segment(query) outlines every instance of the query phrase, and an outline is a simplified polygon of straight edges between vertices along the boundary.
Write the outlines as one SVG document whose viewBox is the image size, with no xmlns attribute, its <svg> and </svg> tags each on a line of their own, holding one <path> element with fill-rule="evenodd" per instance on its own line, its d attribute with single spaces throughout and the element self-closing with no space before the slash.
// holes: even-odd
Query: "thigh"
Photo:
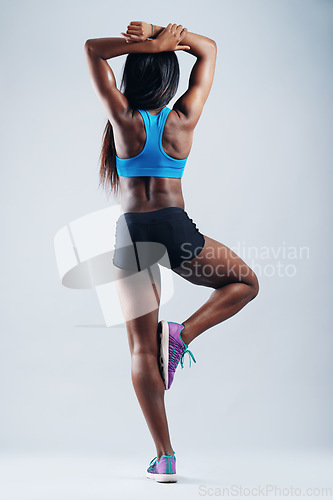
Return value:
<svg viewBox="0 0 333 500">
<path fill-rule="evenodd" d="M 133 320 L 152 311 L 158 310 L 160 304 L 161 288 L 161 281 L 160 270 L 157 263 L 139 272 L 137 271 L 130 271 L 114 266 L 114 276 L 117 293 L 124 316 L 125 321 Z"/>
<path fill-rule="evenodd" d="M 128 337 L 129 344 L 131 352 L 136 348 L 143 349 L 147 352 L 157 353 L 158 346 L 157 341 L 157 330 L 161 290 L 161 279 L 159 266 L 157 264 L 139 272 L 128 271 L 114 266 L 114 276 L 116 289 L 124 316 Z"/>
<path fill-rule="evenodd" d="M 183 263 L 178 267 L 173 269 L 174 272 L 192 283 L 215 288 L 219 288 L 230 283 L 244 283 L 252 286 L 256 286 L 257 278 L 254 272 L 239 256 L 226 246 L 210 237 L 203 235 L 205 239 L 205 243 L 203 248 L 196 257 Z"/>
</svg>

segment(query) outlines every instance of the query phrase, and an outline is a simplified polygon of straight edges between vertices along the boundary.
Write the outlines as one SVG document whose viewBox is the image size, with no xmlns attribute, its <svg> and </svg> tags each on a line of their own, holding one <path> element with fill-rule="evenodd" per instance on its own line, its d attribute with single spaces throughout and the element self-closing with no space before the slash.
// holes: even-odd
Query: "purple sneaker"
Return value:
<svg viewBox="0 0 333 500">
<path fill-rule="evenodd" d="M 175 455 L 163 455 L 158 462 L 157 457 L 156 457 L 151 461 L 147 470 L 146 475 L 149 479 L 153 479 L 159 482 L 176 482 L 178 478 L 176 474 L 176 459 Z"/>
<path fill-rule="evenodd" d="M 196 361 L 191 351 L 187 349 L 189 347 L 183 341 L 180 335 L 181 331 L 186 327 L 183 325 L 178 323 L 161 320 L 158 325 L 158 331 L 160 335 L 160 354 L 159 359 L 161 372 L 166 391 L 169 389 L 173 381 L 176 369 L 180 360 L 182 369 L 183 367 L 183 360 L 186 353 L 188 353 L 190 357 L 190 367 L 191 365 L 191 357 L 195 363 Z"/>
</svg>

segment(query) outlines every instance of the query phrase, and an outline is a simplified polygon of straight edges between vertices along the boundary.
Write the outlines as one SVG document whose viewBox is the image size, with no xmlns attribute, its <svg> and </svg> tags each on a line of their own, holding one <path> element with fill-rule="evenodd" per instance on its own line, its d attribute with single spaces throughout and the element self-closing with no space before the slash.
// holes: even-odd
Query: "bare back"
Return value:
<svg viewBox="0 0 333 500">
<path fill-rule="evenodd" d="M 145 212 L 171 206 L 176 206 L 185 209 L 182 191 L 181 179 L 174 178 L 143 176 L 135 177 L 125 177 L 119 176 L 120 183 L 121 205 L 124 211 Z M 177 159 L 187 158 L 191 150 L 193 139 L 193 129 L 184 116 L 172 108 L 166 120 L 162 136 L 162 148 L 170 156 Z M 146 140 L 146 134 L 142 116 L 138 111 L 134 111 L 120 126 L 114 127 L 114 137 L 117 157 L 128 158 L 135 156 L 141 152 Z"/>
</svg>

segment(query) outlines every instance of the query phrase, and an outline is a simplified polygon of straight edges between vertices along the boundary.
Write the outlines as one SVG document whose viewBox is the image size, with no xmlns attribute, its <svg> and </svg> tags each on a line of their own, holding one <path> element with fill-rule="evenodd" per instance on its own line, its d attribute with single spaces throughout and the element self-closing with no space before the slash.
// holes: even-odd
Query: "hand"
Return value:
<svg viewBox="0 0 333 500">
<path fill-rule="evenodd" d="M 182 25 L 178 25 L 169 23 L 167 27 L 156 37 L 156 44 L 158 44 L 158 51 L 170 51 L 183 50 L 190 49 L 190 47 L 186 45 L 178 45 L 185 36 L 187 32 L 187 28 L 183 28 Z"/>
<path fill-rule="evenodd" d="M 141 42 L 152 36 L 152 25 L 145 22 L 139 21 L 132 21 L 127 27 L 126 33 L 122 32 L 121 33 L 125 38 L 127 43 L 137 42 Z"/>
</svg>

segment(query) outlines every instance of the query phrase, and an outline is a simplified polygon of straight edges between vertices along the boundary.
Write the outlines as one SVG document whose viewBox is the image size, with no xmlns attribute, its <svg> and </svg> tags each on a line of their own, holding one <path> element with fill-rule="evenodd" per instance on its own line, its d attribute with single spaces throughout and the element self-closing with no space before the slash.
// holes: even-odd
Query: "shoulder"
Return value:
<svg viewBox="0 0 333 500">
<path fill-rule="evenodd" d="M 178 130 L 191 131 L 194 129 L 193 125 L 186 115 L 179 110 L 174 108 L 167 108 L 171 111 L 168 112 L 167 118 L 167 122 L 168 126 L 172 127 Z"/>
<path fill-rule="evenodd" d="M 142 125 L 142 121 L 145 120 L 144 113 L 140 113 L 140 111 L 136 109 L 128 109 L 117 116 L 117 120 L 114 120 L 112 124 L 115 130 L 124 132 L 125 133 L 130 130 L 138 131 L 140 129 L 140 125 Z"/>
</svg>

